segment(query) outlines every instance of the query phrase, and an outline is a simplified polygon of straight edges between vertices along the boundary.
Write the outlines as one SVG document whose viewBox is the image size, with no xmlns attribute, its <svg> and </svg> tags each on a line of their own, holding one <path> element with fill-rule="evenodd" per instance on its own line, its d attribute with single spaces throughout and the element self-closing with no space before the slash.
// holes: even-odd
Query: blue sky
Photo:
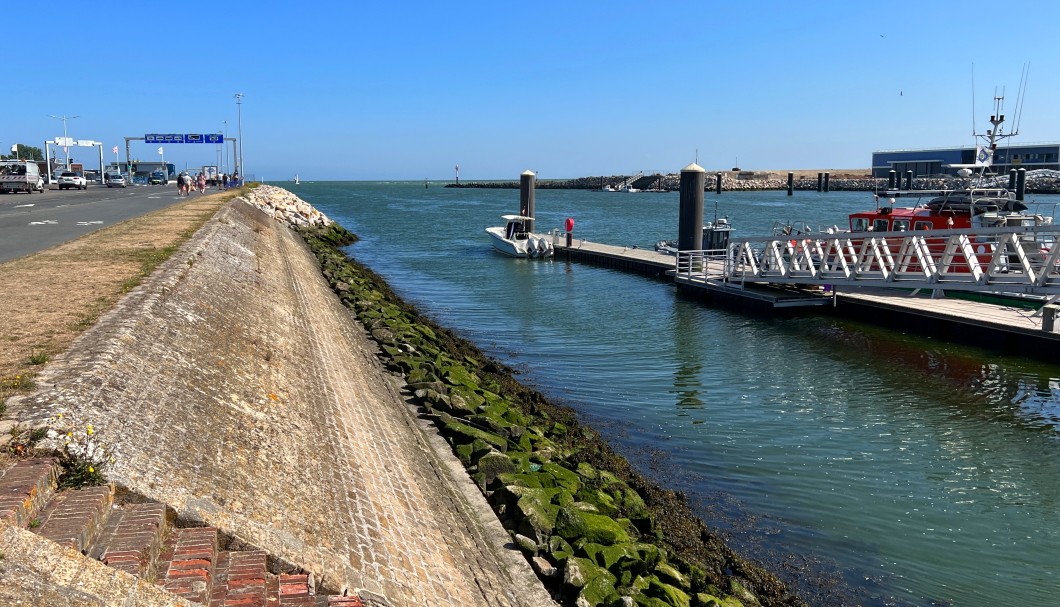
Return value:
<svg viewBox="0 0 1060 607">
<path fill-rule="evenodd" d="M 267 1 L 242 4 L 185 2 L 152 8 L 76 10 L 75 24 L 27 36 L 16 55 L 33 67 L 4 82 L 5 118 L 0 121 L 0 148 L 17 142 L 38 146 L 62 133 L 62 122 L 48 115 L 81 116 L 67 122 L 70 137 L 103 141 L 109 162 L 114 144 L 124 150 L 124 137 L 156 133 L 195 133 L 238 132 L 235 93 L 244 93 L 241 115 L 246 173 L 272 180 L 289 179 L 451 179 L 458 163 L 462 179 L 516 178 L 524 169 L 536 170 L 542 179 L 677 170 L 697 158 L 705 168 L 776 170 L 868 167 L 872 150 L 972 144 L 972 92 L 975 88 L 976 128 L 985 130 L 995 89 L 1005 88 L 1006 115 L 1014 119 L 1021 71 L 1028 62 L 1030 75 L 1017 142 L 1060 141 L 1060 47 L 1057 43 L 1060 3 L 932 2 L 624 2 L 304 3 Z M 215 145 L 165 145 L 165 158 L 181 167 L 217 163 Z M 134 141 L 133 158 L 158 160 L 157 147 Z M 96 151 L 74 147 L 74 158 L 88 160 Z"/>
</svg>

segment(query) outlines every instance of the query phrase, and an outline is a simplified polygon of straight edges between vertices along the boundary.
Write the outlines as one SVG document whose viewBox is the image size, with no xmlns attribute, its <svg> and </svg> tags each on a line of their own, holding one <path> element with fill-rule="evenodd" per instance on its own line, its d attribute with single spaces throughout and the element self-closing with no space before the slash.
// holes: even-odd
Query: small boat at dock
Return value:
<svg viewBox="0 0 1060 607">
<path fill-rule="evenodd" d="M 506 225 L 486 228 L 486 232 L 491 238 L 491 243 L 496 250 L 508 256 L 522 258 L 536 258 L 551 257 L 555 252 L 551 241 L 547 236 L 530 232 L 526 228 L 535 218 L 519 215 L 502 215 Z"/>
<path fill-rule="evenodd" d="M 724 254 L 728 246 L 729 239 L 733 229 L 727 218 L 718 218 L 713 222 L 706 222 L 703 227 L 702 246 L 704 251 L 715 251 L 720 254 Z M 664 240 L 656 243 L 654 249 L 659 252 L 671 255 L 677 255 L 678 249 L 678 240 Z"/>
</svg>

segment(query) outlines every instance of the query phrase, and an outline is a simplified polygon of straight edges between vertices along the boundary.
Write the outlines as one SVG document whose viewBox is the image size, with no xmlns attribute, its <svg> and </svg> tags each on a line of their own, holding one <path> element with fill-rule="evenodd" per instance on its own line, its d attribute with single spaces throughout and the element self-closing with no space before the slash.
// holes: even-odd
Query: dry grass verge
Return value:
<svg viewBox="0 0 1060 607">
<path fill-rule="evenodd" d="M 183 200 L 169 207 L 107 227 L 77 239 L 28 256 L 0 264 L 0 316 L 5 324 L 0 339 L 0 417 L 4 414 L 6 398 L 32 390 L 37 370 L 52 357 L 68 349 L 73 340 L 173 253 L 227 201 L 240 194 L 241 189 Z"/>
</svg>

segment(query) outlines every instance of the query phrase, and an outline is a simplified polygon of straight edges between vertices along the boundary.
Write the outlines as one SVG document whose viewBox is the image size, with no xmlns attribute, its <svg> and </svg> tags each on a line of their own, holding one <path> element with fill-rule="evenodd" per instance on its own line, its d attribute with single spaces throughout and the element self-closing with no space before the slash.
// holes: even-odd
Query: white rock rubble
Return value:
<svg viewBox="0 0 1060 607">
<path fill-rule="evenodd" d="M 246 202 L 262 210 L 277 220 L 286 223 L 289 227 L 306 226 L 326 226 L 332 223 L 330 219 L 311 205 L 285 189 L 274 186 L 261 185 L 251 190 L 242 199 Z"/>
</svg>

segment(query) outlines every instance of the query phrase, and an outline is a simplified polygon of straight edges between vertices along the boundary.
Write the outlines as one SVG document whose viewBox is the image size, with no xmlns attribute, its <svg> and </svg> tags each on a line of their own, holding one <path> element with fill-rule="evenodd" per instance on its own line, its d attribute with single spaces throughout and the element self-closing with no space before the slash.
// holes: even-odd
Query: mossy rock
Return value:
<svg viewBox="0 0 1060 607">
<path fill-rule="evenodd" d="M 513 468 L 512 472 L 517 473 L 530 473 L 530 454 L 525 452 L 509 448 L 505 455 L 513 462 Z"/>
<path fill-rule="evenodd" d="M 507 486 L 518 486 L 536 488 L 542 488 L 541 475 L 534 473 L 524 473 L 514 472 L 512 473 L 502 473 L 497 476 L 498 480 Z"/>
<path fill-rule="evenodd" d="M 552 533 L 560 507 L 551 503 L 551 499 L 556 489 L 511 486 L 506 488 L 507 493 L 514 497 L 514 508 L 510 511 L 521 521 L 525 521 L 534 531 L 538 538 L 548 538 Z M 512 498 L 507 498 L 510 504 Z"/>
<path fill-rule="evenodd" d="M 672 607 L 670 603 L 655 597 L 642 594 L 634 596 L 635 605 L 638 607 Z"/>
<path fill-rule="evenodd" d="M 471 444 L 466 444 L 464 445 L 458 445 L 454 447 L 454 452 L 466 468 L 472 465 L 471 456 L 472 458 L 473 448 Z"/>
<path fill-rule="evenodd" d="M 582 501 L 593 505 L 598 512 L 612 516 L 616 514 L 619 510 L 616 505 L 613 497 L 605 491 L 598 489 L 590 489 L 584 488 L 577 493 L 577 497 Z"/>
<path fill-rule="evenodd" d="M 483 398 L 472 390 L 462 386 L 451 386 L 449 393 L 452 406 L 461 412 L 457 414 L 470 415 L 478 413 L 480 405 L 485 402 Z"/>
<path fill-rule="evenodd" d="M 647 507 L 642 497 L 632 488 L 626 486 L 621 492 L 621 498 L 616 497 L 618 504 L 624 513 L 630 516 L 636 516 L 647 512 Z"/>
<path fill-rule="evenodd" d="M 729 596 L 720 597 L 709 593 L 698 593 L 693 598 L 692 607 L 747 607 L 735 597 Z"/>
<path fill-rule="evenodd" d="M 399 371 L 403 374 L 408 374 L 419 366 L 420 360 L 415 357 L 404 355 L 399 355 L 391 358 L 387 365 L 388 367 Z"/>
<path fill-rule="evenodd" d="M 513 540 L 517 547 L 527 555 L 534 556 L 537 554 L 538 548 L 537 544 L 530 538 L 524 535 L 517 533 L 511 533 Z"/>
<path fill-rule="evenodd" d="M 461 444 L 470 443 L 477 439 L 481 440 L 502 452 L 506 451 L 508 446 L 508 442 L 505 438 L 468 425 L 457 420 L 446 413 L 442 413 L 439 420 L 442 425 L 442 432 L 456 444 Z"/>
<path fill-rule="evenodd" d="M 548 540 L 548 548 L 550 555 L 554 557 L 553 562 L 559 563 L 565 558 L 574 553 L 573 547 L 564 539 L 557 535 L 551 535 Z"/>
<path fill-rule="evenodd" d="M 593 480 L 598 479 L 598 471 L 590 464 L 586 462 L 579 462 L 575 470 L 578 475 L 586 479 Z"/>
<path fill-rule="evenodd" d="M 497 451 L 493 451 L 482 456 L 476 463 L 479 473 L 484 477 L 480 486 L 484 488 L 491 484 L 498 474 L 507 473 L 512 473 L 515 469 L 515 464 L 505 455 Z"/>
<path fill-rule="evenodd" d="M 615 576 L 606 570 L 600 567 L 588 559 L 579 557 L 570 557 L 565 560 L 564 565 L 564 583 L 575 588 L 582 588 L 592 580 L 598 578 L 603 578 L 613 585 L 616 580 Z"/>
<path fill-rule="evenodd" d="M 661 581 L 675 586 L 685 591 L 689 590 L 691 586 L 689 579 L 670 563 L 658 563 L 654 569 L 654 573 L 658 576 Z"/>
<path fill-rule="evenodd" d="M 639 559 L 645 563 L 649 568 L 653 568 L 661 562 L 666 560 L 667 554 L 665 549 L 654 544 L 644 543 L 636 543 L 635 547 L 637 551 Z"/>
<path fill-rule="evenodd" d="M 473 390 L 477 390 L 479 381 L 478 377 L 462 366 L 458 365 L 450 365 L 440 368 L 442 379 L 451 385 L 458 386 L 464 386 Z"/>
<path fill-rule="evenodd" d="M 556 486 L 562 487 L 573 493 L 577 493 L 581 485 L 580 477 L 577 474 L 566 468 L 555 463 L 550 462 L 542 465 L 542 470 L 555 478 Z"/>
<path fill-rule="evenodd" d="M 729 589 L 732 596 L 739 600 L 741 604 L 750 607 L 760 607 L 760 602 L 752 592 L 742 585 L 743 584 L 734 578 L 729 580 L 730 587 Z"/>
<path fill-rule="evenodd" d="M 581 512 L 572 505 L 560 508 L 555 521 L 557 534 L 570 541 L 583 538 L 590 542 L 606 545 L 630 542 L 630 537 L 623 525 L 607 516 Z"/>
<path fill-rule="evenodd" d="M 615 587 L 616 579 L 601 575 L 590 579 L 580 590 L 576 604 L 579 606 L 597 607 L 601 605 L 607 605 L 619 599 L 619 595 Z"/>
<path fill-rule="evenodd" d="M 501 420 L 495 419 L 489 416 L 477 414 L 471 415 L 466 418 L 469 423 L 482 428 L 506 438 L 512 438 L 512 426 Z M 520 428 L 518 435 L 522 433 Z"/>
<path fill-rule="evenodd" d="M 691 607 L 691 596 L 675 586 L 663 582 L 654 577 L 650 578 L 649 587 L 643 591 L 646 596 L 657 598 L 663 601 L 664 603 L 673 607 Z"/>
<path fill-rule="evenodd" d="M 558 492 L 552 497 L 552 503 L 562 507 L 570 506 L 575 503 L 575 497 L 568 491 L 562 488 L 557 488 Z"/>
<path fill-rule="evenodd" d="M 613 573 L 623 570 L 630 570 L 637 569 L 636 573 L 642 573 L 647 570 L 646 566 L 635 567 L 634 564 L 642 563 L 639 553 L 634 544 L 619 544 L 611 546 L 605 546 L 597 552 L 596 559 L 597 563 Z"/>
</svg>

